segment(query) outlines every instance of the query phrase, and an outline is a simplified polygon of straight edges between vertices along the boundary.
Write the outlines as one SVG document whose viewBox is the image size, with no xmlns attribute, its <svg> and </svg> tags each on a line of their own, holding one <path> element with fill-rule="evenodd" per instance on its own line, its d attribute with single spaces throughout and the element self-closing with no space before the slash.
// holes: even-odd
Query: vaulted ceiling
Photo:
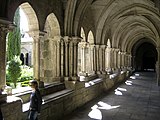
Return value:
<svg viewBox="0 0 160 120">
<path fill-rule="evenodd" d="M 91 30 L 93 31 L 95 38 L 95 43 L 98 44 L 107 44 L 107 41 L 109 38 L 111 42 L 111 46 L 115 48 L 119 48 L 123 51 L 131 52 L 131 50 L 134 44 L 140 40 L 145 37 L 148 38 L 151 43 L 157 46 L 159 46 L 160 24 L 160 17 L 159 10 L 156 6 L 154 2 L 150 0 L 98 0 L 94 0 L 86 8 L 82 18 L 81 17 L 82 22 L 81 24 L 84 29 L 86 33 Z"/>
</svg>

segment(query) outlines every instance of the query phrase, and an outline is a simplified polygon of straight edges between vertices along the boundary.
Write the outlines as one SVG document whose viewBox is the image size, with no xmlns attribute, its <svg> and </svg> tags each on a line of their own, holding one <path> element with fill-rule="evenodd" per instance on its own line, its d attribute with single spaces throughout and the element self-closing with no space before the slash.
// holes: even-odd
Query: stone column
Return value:
<svg viewBox="0 0 160 120">
<path fill-rule="evenodd" d="M 110 53 L 110 57 L 111 67 L 111 71 L 114 71 L 115 67 L 115 62 L 114 59 L 115 61 L 115 57 L 114 53 L 115 49 L 113 48 L 111 48 Z"/>
<path fill-rule="evenodd" d="M 111 57 L 111 49 L 112 48 L 108 47 L 106 49 L 106 64 L 107 72 L 111 72 L 111 63 L 112 65 L 111 60 L 112 62 Z"/>
<path fill-rule="evenodd" d="M 95 45 L 91 45 L 89 46 L 90 52 L 90 68 L 91 66 L 90 71 L 91 69 L 90 74 L 95 74 L 94 67 L 94 60 L 95 62 L 94 57 L 94 51 Z"/>
<path fill-rule="evenodd" d="M 81 40 L 81 38 L 77 37 L 72 37 L 73 49 L 73 71 L 72 80 L 76 81 L 79 80 L 78 73 L 78 44 Z"/>
<path fill-rule="evenodd" d="M 97 63 L 96 50 L 96 46 L 94 44 L 93 51 L 93 70 L 96 74 L 97 68 Z"/>
<path fill-rule="evenodd" d="M 57 73 L 56 76 L 60 81 L 61 81 L 61 80 L 63 76 L 61 76 L 61 39 L 58 35 L 56 38 L 57 44 L 56 48 L 57 52 L 56 50 L 57 53 L 56 56 L 57 54 L 56 59 L 56 72 L 57 70 L 56 74 Z"/>
<path fill-rule="evenodd" d="M 69 66 L 70 68 L 69 63 L 69 43 L 71 39 L 70 37 L 66 36 L 64 38 L 64 48 L 65 46 L 64 50 L 65 52 L 64 53 L 65 65 L 64 63 L 65 69 L 65 75 L 64 79 L 66 80 L 70 80 L 71 78 L 69 76 Z"/>
<path fill-rule="evenodd" d="M 30 31 L 29 34 L 33 39 L 33 55 L 34 61 L 33 59 L 34 74 L 34 78 L 38 81 L 40 89 L 41 88 L 45 87 L 44 86 L 44 82 L 40 80 L 40 48 L 41 50 L 40 45 L 40 41 L 44 39 L 43 38 L 45 34 L 45 32 L 39 31 Z"/>
<path fill-rule="evenodd" d="M 121 57 L 122 63 L 121 61 L 122 70 L 124 68 L 125 64 L 125 53 L 123 51 L 121 55 L 122 59 Z"/>
<path fill-rule="evenodd" d="M 118 68 L 121 69 L 121 52 L 119 50 L 118 55 Z"/>
<path fill-rule="evenodd" d="M 95 45 L 95 51 L 96 55 L 95 53 L 96 63 L 96 72 L 97 74 L 101 74 L 100 67 L 100 46 L 99 45 Z"/>
<path fill-rule="evenodd" d="M 65 46 L 63 45 L 65 45 L 64 40 L 62 37 L 60 40 L 60 59 L 61 57 L 60 62 L 60 72 L 61 76 L 63 76 L 64 78 L 65 72 L 65 68 L 64 66 L 65 62 L 64 64 L 65 56 L 64 58 L 65 51 L 64 50 Z"/>
<path fill-rule="evenodd" d="M 64 63 L 65 69 L 65 75 L 64 79 L 67 81 L 75 81 L 79 80 L 78 73 L 77 74 L 78 70 L 78 66 L 77 68 L 78 64 L 78 43 L 80 42 L 80 38 L 76 37 L 71 37 L 65 36 L 64 39 L 65 47 L 64 52 L 65 50 L 64 54 L 65 58 L 65 65 Z"/>
<path fill-rule="evenodd" d="M 87 57 L 90 57 L 86 55 L 87 50 L 88 48 L 87 47 L 87 43 L 86 42 L 82 42 L 79 44 L 81 48 L 81 71 L 84 76 L 86 76 L 88 71 L 87 70 L 87 64 L 88 60 L 87 62 Z"/>
<path fill-rule="evenodd" d="M 102 45 L 100 46 L 101 52 L 101 57 L 100 55 L 101 62 L 100 60 L 101 64 L 101 69 L 100 69 L 102 73 L 102 74 L 106 74 L 105 68 L 106 70 L 106 64 L 105 66 L 106 62 L 105 57 L 106 57 L 105 53 L 106 47 L 106 45 Z"/>
<path fill-rule="evenodd" d="M 10 29 L 11 31 L 14 27 L 12 23 L 11 25 L 11 22 L 4 20 L 0 19 L 0 102 L 5 102 L 6 100 L 6 95 L 2 94 L 3 90 L 5 89 L 6 81 L 6 36 Z"/>
</svg>

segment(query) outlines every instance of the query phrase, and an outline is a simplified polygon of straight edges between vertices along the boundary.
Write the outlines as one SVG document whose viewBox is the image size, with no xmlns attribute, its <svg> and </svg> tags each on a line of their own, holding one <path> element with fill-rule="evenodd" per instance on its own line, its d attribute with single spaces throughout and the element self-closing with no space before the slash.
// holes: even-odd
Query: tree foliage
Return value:
<svg viewBox="0 0 160 120">
<path fill-rule="evenodd" d="M 21 50 L 21 40 L 20 25 L 20 14 L 19 9 L 18 7 L 15 13 L 14 22 L 15 26 L 16 25 L 15 29 L 11 32 L 9 32 L 8 37 L 7 52 L 7 59 L 8 61 L 12 60 L 15 56 L 20 56 Z"/>
<path fill-rule="evenodd" d="M 18 80 L 19 77 L 20 79 L 21 74 L 21 70 L 22 72 L 20 65 L 21 67 L 21 62 L 19 58 L 20 57 L 15 56 L 10 62 L 9 60 L 9 62 L 8 66 L 9 64 L 8 69 L 8 74 L 11 80 L 14 84 L 14 85 L 16 89 L 16 84 Z"/>
</svg>

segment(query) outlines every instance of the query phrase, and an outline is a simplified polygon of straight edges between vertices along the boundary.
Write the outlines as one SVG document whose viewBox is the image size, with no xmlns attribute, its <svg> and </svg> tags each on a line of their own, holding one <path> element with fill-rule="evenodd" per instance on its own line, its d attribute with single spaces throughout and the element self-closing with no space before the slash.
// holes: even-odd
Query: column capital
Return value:
<svg viewBox="0 0 160 120">
<path fill-rule="evenodd" d="M 69 44 L 70 40 L 71 42 L 71 37 L 67 36 L 65 36 L 64 35 L 63 40 L 65 44 Z"/>
<path fill-rule="evenodd" d="M 87 47 L 89 44 L 90 43 L 84 42 L 80 42 L 79 45 L 83 48 Z"/>
<path fill-rule="evenodd" d="M 38 30 L 32 30 L 28 32 L 27 32 L 33 39 L 37 39 L 41 38 L 45 36 L 47 32 Z"/>
<path fill-rule="evenodd" d="M 95 48 L 95 45 L 93 44 L 89 44 L 89 46 L 91 49 Z"/>
<path fill-rule="evenodd" d="M 13 30 L 13 29 L 17 26 L 12 23 L 12 22 L 5 20 L 0 19 L 0 31 L 2 31 L 6 33 L 8 33 L 8 32 Z"/>
</svg>

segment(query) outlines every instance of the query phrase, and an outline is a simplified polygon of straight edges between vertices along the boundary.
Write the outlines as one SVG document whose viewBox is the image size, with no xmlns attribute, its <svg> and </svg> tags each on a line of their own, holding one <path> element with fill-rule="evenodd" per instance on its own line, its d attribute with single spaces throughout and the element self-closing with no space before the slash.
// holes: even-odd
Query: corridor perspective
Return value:
<svg viewBox="0 0 160 120">
<path fill-rule="evenodd" d="M 160 120 L 160 54 L 160 0 L 0 0 L 0 120 L 26 120 L 31 112 L 40 120 L 131 120 Z M 42 98 L 32 109 L 31 102 L 32 94 L 36 89 L 39 89 Z M 30 80 L 35 80 L 35 88 L 30 84 Z M 40 114 L 35 114 L 40 111 Z"/>
<path fill-rule="evenodd" d="M 70 114 L 67 118 L 62 119 L 65 120 L 160 120 L 160 89 L 156 84 L 156 78 L 155 73 L 151 72 L 137 72 L 132 75 L 129 79 L 127 79 L 125 83 L 123 83 L 116 87 L 108 93 L 105 93 L 98 98 L 86 104 L 86 105 Z"/>
</svg>

